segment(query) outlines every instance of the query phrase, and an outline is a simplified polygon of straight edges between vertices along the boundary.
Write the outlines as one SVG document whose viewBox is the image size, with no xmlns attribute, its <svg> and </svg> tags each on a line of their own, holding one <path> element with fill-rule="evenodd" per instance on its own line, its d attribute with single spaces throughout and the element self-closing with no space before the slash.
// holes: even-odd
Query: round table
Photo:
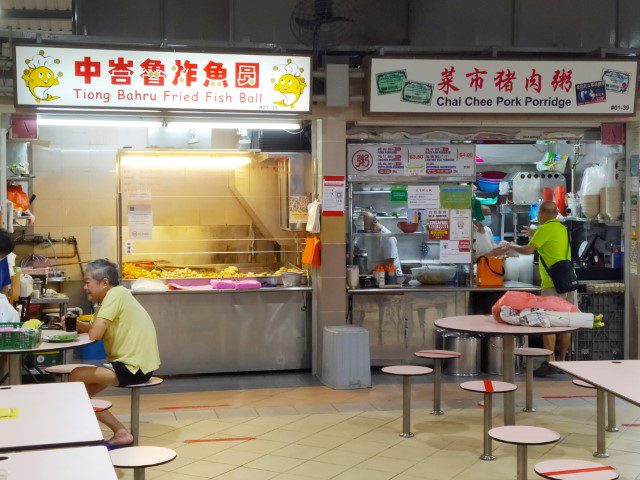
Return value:
<svg viewBox="0 0 640 480">
<path fill-rule="evenodd" d="M 519 336 L 556 334 L 574 331 L 577 327 L 553 327 L 547 328 L 519 326 L 498 322 L 490 315 L 468 315 L 462 316 L 448 317 L 436 320 L 434 324 L 440 328 L 454 331 L 501 336 L 503 340 L 503 381 L 513 384 L 515 375 L 515 362 L 514 357 L 515 337 Z M 515 392 L 507 392 L 504 399 L 504 425 L 515 425 Z"/>
<path fill-rule="evenodd" d="M 35 353 L 61 350 L 62 351 L 69 350 L 93 343 L 90 339 L 88 333 L 79 333 L 77 341 L 72 342 L 54 343 L 43 341 L 35 348 L 26 350 L 18 350 L 0 349 L 0 355 L 7 355 L 8 359 L 9 373 L 9 385 L 17 385 L 21 384 L 22 354 Z M 63 334 L 66 332 L 59 330 L 42 330 L 42 339 L 47 335 Z"/>
</svg>

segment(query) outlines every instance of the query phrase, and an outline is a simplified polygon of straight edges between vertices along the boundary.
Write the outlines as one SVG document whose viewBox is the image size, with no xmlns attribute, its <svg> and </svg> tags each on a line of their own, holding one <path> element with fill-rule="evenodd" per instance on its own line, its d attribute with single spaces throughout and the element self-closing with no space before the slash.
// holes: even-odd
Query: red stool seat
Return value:
<svg viewBox="0 0 640 480">
<path fill-rule="evenodd" d="M 499 381 L 492 381 L 486 380 L 484 381 L 471 381 L 462 383 L 460 386 L 463 390 L 482 393 L 504 393 L 514 391 L 518 388 L 515 384 Z"/>
</svg>

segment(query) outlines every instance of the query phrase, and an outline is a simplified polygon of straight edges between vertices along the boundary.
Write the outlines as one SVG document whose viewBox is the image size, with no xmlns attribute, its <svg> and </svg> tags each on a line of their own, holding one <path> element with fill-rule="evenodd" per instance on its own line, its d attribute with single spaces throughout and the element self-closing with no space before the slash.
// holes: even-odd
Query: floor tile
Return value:
<svg viewBox="0 0 640 480">
<path fill-rule="evenodd" d="M 308 461 L 290 470 L 288 473 L 301 475 L 301 476 L 313 478 L 317 480 L 327 480 L 332 478 L 349 468 L 344 466 L 316 461 Z"/>
<path fill-rule="evenodd" d="M 211 478 L 220 475 L 237 467 L 233 465 L 212 462 L 208 461 L 200 460 L 179 468 L 174 472 L 186 475 L 190 475 L 207 478 Z"/>
<path fill-rule="evenodd" d="M 266 455 L 244 465 L 247 467 L 281 473 L 287 472 L 305 462 L 304 460 L 274 455 Z"/>
<path fill-rule="evenodd" d="M 260 470 L 243 467 L 239 467 L 235 469 L 213 478 L 217 480 L 268 480 L 276 476 L 278 474 L 275 472 L 271 472 L 264 470 Z"/>
</svg>

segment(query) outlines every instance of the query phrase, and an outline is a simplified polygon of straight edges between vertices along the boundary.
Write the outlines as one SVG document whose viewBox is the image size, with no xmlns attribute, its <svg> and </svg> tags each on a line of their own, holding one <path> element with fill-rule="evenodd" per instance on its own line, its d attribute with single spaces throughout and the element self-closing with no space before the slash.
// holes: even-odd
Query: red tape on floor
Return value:
<svg viewBox="0 0 640 480">
<path fill-rule="evenodd" d="M 217 405 L 210 405 L 188 406 L 176 406 L 164 407 L 160 407 L 159 410 L 171 410 L 192 409 L 205 409 L 222 407 L 226 407 L 231 406 L 228 404 L 221 404 Z"/>
<path fill-rule="evenodd" d="M 239 437 L 237 438 L 229 438 L 207 439 L 186 440 L 183 442 L 187 444 L 196 443 L 220 442 L 233 441 L 245 441 L 254 440 L 257 438 L 253 437 Z"/>
<path fill-rule="evenodd" d="M 640 424 L 636 424 L 632 423 L 633 424 L 627 424 L 623 423 L 622 426 L 625 427 L 640 427 Z"/>
<path fill-rule="evenodd" d="M 600 467 L 584 468 L 580 469 L 568 470 L 553 471 L 547 472 L 541 472 L 540 475 L 547 476 L 559 475 L 568 474 L 582 473 L 602 471 L 607 471 L 614 470 L 614 468 L 610 466 L 602 466 Z"/>
<path fill-rule="evenodd" d="M 492 393 L 494 392 L 494 387 L 493 389 L 492 381 L 484 380 L 484 386 L 486 391 Z"/>
</svg>

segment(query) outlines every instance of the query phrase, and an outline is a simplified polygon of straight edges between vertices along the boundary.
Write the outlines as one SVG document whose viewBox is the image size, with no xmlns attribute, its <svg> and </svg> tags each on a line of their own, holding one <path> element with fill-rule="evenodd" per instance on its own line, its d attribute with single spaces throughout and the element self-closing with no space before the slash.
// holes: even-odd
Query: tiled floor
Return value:
<svg viewBox="0 0 640 480">
<path fill-rule="evenodd" d="M 401 408 L 402 389 L 400 383 L 377 384 L 371 389 L 339 391 L 320 386 L 300 386 L 152 394 L 150 389 L 142 394 L 141 444 L 171 447 L 177 451 L 178 459 L 168 464 L 146 470 L 148 479 L 194 480 L 214 478 L 224 480 L 304 480 L 308 479 L 365 480 L 442 480 L 515 479 L 515 446 L 494 443 L 495 462 L 479 461 L 482 445 L 482 410 L 477 403 L 482 397 L 461 390 L 453 378 L 443 388 L 446 414 L 440 417 L 430 415 L 432 390 L 430 384 L 420 381 L 413 390 L 412 440 L 398 437 L 402 427 Z M 517 413 L 517 423 L 549 427 L 559 432 L 563 438 L 556 445 L 529 448 L 530 478 L 536 478 L 532 467 L 538 460 L 564 457 L 591 460 L 595 445 L 595 401 L 591 391 L 575 387 L 566 379 L 551 381 L 536 381 L 535 389 L 537 413 Z M 619 433 L 607 433 L 607 444 L 611 457 L 601 462 L 618 468 L 622 479 L 640 479 L 640 427 L 620 427 Z M 640 409 L 618 400 L 617 405 L 618 423 L 640 423 Z M 110 396 L 115 413 L 128 420 L 128 396 Z M 495 398 L 494 425 L 501 425 L 501 398 Z M 516 399 L 521 410 L 524 384 L 520 382 Z M 120 470 L 120 478 L 133 478 L 131 471 Z M 568 398 L 540 398 L 545 396 L 564 396 Z M 287 384 L 281 377 L 275 384 Z"/>
</svg>

